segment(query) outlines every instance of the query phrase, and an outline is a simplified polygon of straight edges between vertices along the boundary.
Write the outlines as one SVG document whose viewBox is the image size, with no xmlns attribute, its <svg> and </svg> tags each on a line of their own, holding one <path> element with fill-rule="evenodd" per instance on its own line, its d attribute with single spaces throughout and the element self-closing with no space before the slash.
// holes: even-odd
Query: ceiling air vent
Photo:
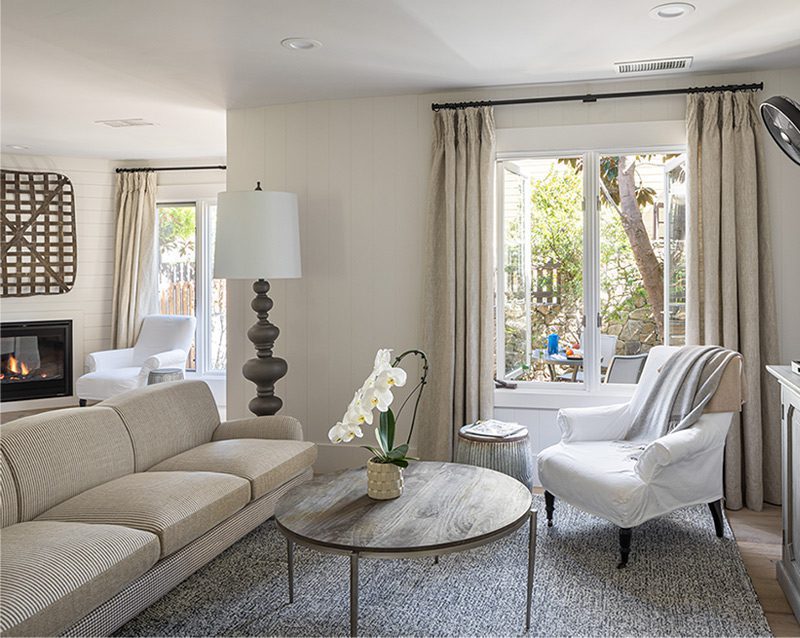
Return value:
<svg viewBox="0 0 800 638">
<path fill-rule="evenodd" d="M 127 119 L 123 119 L 101 120 L 95 121 L 96 124 L 100 124 L 115 128 L 142 126 L 152 126 L 155 124 L 140 118 L 129 118 Z"/>
<path fill-rule="evenodd" d="M 618 62 L 614 63 L 618 74 L 664 73 L 685 71 L 690 68 L 693 58 L 690 56 L 686 57 L 680 57 L 659 59 Z"/>
</svg>

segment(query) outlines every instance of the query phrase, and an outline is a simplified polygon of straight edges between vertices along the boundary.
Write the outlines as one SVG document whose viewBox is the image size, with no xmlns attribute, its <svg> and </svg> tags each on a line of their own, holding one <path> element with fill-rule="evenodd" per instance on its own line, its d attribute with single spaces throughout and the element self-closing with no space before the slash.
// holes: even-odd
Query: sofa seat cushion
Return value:
<svg viewBox="0 0 800 638">
<path fill-rule="evenodd" d="M 205 472 L 147 472 L 128 475 L 86 491 L 46 511 L 36 520 L 66 521 L 121 525 L 154 533 L 159 537 L 162 557 L 171 554 L 228 518 L 249 502 L 250 488 L 248 480 L 228 474 Z"/>
<path fill-rule="evenodd" d="M 111 396 L 115 396 L 140 387 L 146 382 L 146 378 L 141 376 L 141 366 L 136 366 L 90 372 L 80 377 L 76 383 L 76 395 L 83 399 L 94 400 L 101 400 Z"/>
<path fill-rule="evenodd" d="M 147 532 L 113 525 L 91 525 L 78 523 L 34 521 L 16 524 L 3 529 L 1 533 L 2 551 L 0 558 L 0 587 L 2 591 L 2 613 L 0 617 L 0 633 L 4 636 L 40 636 L 57 635 L 114 595 L 153 566 L 159 558 L 160 548 L 157 536 Z"/>
<path fill-rule="evenodd" d="M 543 487 L 559 498 L 582 510 L 610 521 L 622 527 L 633 527 L 652 517 L 651 507 L 658 507 L 658 503 L 650 499 L 648 487 L 635 471 L 636 458 L 641 454 L 641 448 L 634 443 L 619 441 L 593 441 L 589 442 L 559 443 L 547 448 L 538 454 L 538 476 Z"/>
<path fill-rule="evenodd" d="M 254 500 L 273 490 L 310 467 L 316 461 L 316 446 L 309 442 L 290 440 L 234 439 L 207 443 L 172 457 L 154 466 L 150 471 L 207 471 L 231 474 L 249 480 L 251 487 L 251 499 Z"/>
</svg>

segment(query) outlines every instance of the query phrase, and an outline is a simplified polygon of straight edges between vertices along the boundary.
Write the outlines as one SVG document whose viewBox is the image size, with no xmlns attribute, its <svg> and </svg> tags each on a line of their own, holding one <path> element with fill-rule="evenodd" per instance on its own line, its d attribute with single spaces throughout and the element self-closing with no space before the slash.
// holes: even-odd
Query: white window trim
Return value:
<svg viewBox="0 0 800 638">
<path fill-rule="evenodd" d="M 496 151 L 495 156 L 495 167 L 502 162 L 530 158 L 567 157 L 582 157 L 584 164 L 584 261 L 583 265 L 585 322 L 597 325 L 600 306 L 599 265 L 599 181 L 587 177 L 598 175 L 598 157 L 603 155 L 680 152 L 686 153 L 686 141 L 684 132 L 681 141 L 676 143 L 608 145 L 603 143 L 571 149 L 563 149 Z M 601 326 L 584 331 L 586 343 L 585 350 L 584 383 L 554 384 L 549 382 L 521 381 L 515 390 L 496 389 L 494 393 L 494 407 L 557 409 L 561 407 L 576 407 L 628 401 L 636 386 L 627 384 L 601 384 L 600 367 L 594 363 L 600 360 L 599 337 Z M 496 226 L 496 329 L 497 361 L 505 361 L 504 306 L 500 301 L 505 299 L 504 256 L 504 188 L 502 170 L 496 170 L 495 222 Z M 657 137 L 675 137 L 674 122 L 662 122 Z M 605 138 L 609 131 L 606 127 L 593 125 L 567 128 L 602 130 Z M 669 308 L 668 284 L 665 276 L 665 315 Z M 633 129 L 641 129 L 641 124 L 637 123 Z M 529 137 L 530 128 L 522 138 Z M 586 281 L 591 283 L 587 290 Z"/>
<path fill-rule="evenodd" d="M 189 190 L 185 187 L 172 187 L 169 191 L 170 197 L 158 197 L 156 208 L 167 206 L 194 205 L 196 214 L 195 267 L 196 280 L 195 284 L 196 350 L 196 370 L 187 371 L 187 378 L 198 378 L 224 381 L 227 371 L 209 369 L 207 358 L 211 350 L 210 312 L 208 295 L 213 277 L 211 270 L 212 253 L 209 240 L 210 234 L 208 219 L 210 206 L 216 204 L 216 189 L 211 187 Z M 176 197 L 187 192 L 202 192 L 205 197 Z M 197 341 L 203 339 L 202 348 Z"/>
</svg>

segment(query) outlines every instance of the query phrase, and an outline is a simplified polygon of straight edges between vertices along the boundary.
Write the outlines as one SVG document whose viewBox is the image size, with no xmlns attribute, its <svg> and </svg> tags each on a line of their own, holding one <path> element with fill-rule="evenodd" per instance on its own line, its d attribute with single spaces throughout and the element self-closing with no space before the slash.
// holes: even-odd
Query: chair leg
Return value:
<svg viewBox="0 0 800 638">
<path fill-rule="evenodd" d="M 79 406 L 82 407 L 86 407 L 87 403 L 87 400 L 85 399 L 79 399 Z"/>
<path fill-rule="evenodd" d="M 632 528 L 619 528 L 620 559 L 620 561 L 617 566 L 618 569 L 624 568 L 627 565 L 630 552 L 632 535 Z"/>
<path fill-rule="evenodd" d="M 724 535 L 724 530 L 722 510 L 722 499 L 718 500 L 708 504 L 713 519 L 717 537 L 722 538 Z"/>
<path fill-rule="evenodd" d="M 547 491 L 544 492 L 547 523 L 548 528 L 553 526 L 553 518 L 555 498 L 553 494 Z"/>
</svg>

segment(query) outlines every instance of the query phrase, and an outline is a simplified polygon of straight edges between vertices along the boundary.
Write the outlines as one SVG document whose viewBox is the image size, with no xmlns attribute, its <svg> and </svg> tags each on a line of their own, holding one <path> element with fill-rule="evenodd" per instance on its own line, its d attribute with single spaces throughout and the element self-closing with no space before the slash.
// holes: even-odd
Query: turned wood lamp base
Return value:
<svg viewBox="0 0 800 638">
<path fill-rule="evenodd" d="M 257 388 L 257 396 L 247 404 L 251 412 L 257 416 L 274 415 L 282 408 L 282 400 L 274 394 L 274 384 L 287 373 L 288 365 L 284 359 L 273 356 L 273 347 L 280 330 L 268 320 L 268 314 L 273 306 L 273 301 L 267 294 L 271 286 L 265 279 L 259 279 L 252 284 L 256 296 L 251 303 L 252 309 L 257 313 L 258 321 L 247 331 L 247 336 L 254 345 L 257 356 L 246 361 L 242 369 L 244 377 L 255 384 Z"/>
</svg>

